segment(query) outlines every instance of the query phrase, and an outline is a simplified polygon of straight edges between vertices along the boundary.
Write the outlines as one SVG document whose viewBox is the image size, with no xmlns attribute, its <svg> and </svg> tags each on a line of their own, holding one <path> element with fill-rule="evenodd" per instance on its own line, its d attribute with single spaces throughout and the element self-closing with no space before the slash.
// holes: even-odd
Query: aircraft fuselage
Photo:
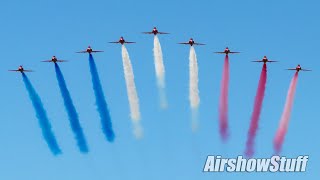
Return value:
<svg viewBox="0 0 320 180">
<path fill-rule="evenodd" d="M 156 29 L 155 29 L 152 31 L 154 35 L 157 35 L 158 34 L 158 30 Z"/>
<path fill-rule="evenodd" d="M 89 54 L 93 51 L 92 50 L 91 48 L 87 48 L 86 52 L 87 51 Z"/>
</svg>

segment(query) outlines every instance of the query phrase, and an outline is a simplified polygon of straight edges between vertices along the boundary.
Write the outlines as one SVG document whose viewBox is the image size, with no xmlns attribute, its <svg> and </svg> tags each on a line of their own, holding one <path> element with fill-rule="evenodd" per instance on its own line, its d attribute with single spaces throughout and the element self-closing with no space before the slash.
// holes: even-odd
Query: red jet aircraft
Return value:
<svg viewBox="0 0 320 180">
<path fill-rule="evenodd" d="M 279 62 L 277 61 L 268 60 L 268 59 L 265 55 L 262 60 L 254 61 L 251 62 L 263 62 L 265 65 L 267 62 L 271 62 L 269 63 L 274 62 Z"/>
<path fill-rule="evenodd" d="M 87 53 L 92 54 L 90 53 L 104 52 L 104 51 L 97 50 L 93 50 L 89 45 L 88 48 L 86 50 L 77 52 L 75 53 Z"/>
<path fill-rule="evenodd" d="M 196 42 L 192 39 L 194 38 L 189 38 L 191 39 L 187 42 L 177 43 L 179 44 L 183 44 L 192 46 L 195 45 L 204 45 L 206 44 L 198 43 L 194 43 Z"/>
<path fill-rule="evenodd" d="M 20 65 L 17 70 L 9 70 L 7 71 L 21 72 L 21 73 L 28 72 L 34 72 L 31 70 L 25 70 L 22 65 Z"/>
<path fill-rule="evenodd" d="M 57 56 L 53 56 L 51 60 L 45 60 L 40 62 L 51 62 L 55 63 L 60 62 L 68 62 L 65 60 L 59 60 L 55 57 Z"/>
<path fill-rule="evenodd" d="M 230 54 L 241 53 L 239 52 L 234 52 L 230 51 L 228 47 L 227 46 L 223 52 L 214 52 L 217 53 L 222 54 L 226 54 L 226 55 Z"/>
<path fill-rule="evenodd" d="M 110 42 L 108 43 L 119 43 L 123 45 L 123 44 L 128 43 L 128 44 L 131 43 L 137 43 L 135 42 L 131 42 L 125 41 L 123 37 L 121 36 L 119 40 L 120 41 Z"/>
<path fill-rule="evenodd" d="M 302 69 L 299 63 L 296 68 L 290 68 L 285 70 L 294 70 L 298 72 L 301 71 L 312 71 L 308 69 Z"/>
<path fill-rule="evenodd" d="M 170 33 L 163 32 L 159 32 L 155 26 L 151 32 L 143 32 L 141 33 L 148 34 L 155 34 L 153 35 L 162 34 L 168 34 Z"/>
</svg>

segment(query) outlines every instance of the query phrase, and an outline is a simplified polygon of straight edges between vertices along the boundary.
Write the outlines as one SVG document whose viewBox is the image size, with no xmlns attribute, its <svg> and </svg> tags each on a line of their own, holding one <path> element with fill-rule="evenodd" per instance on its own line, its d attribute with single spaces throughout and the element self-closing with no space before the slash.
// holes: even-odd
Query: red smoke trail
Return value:
<svg viewBox="0 0 320 180">
<path fill-rule="evenodd" d="M 279 153 L 281 150 L 285 135 L 286 134 L 290 118 L 292 108 L 293 104 L 294 96 L 296 88 L 298 77 L 298 73 L 297 71 L 291 81 L 290 87 L 289 88 L 285 105 L 284 109 L 279 125 L 276 135 L 274 139 L 274 149 L 276 154 L 280 154 Z"/>
<path fill-rule="evenodd" d="M 261 71 L 260 78 L 256 95 L 254 105 L 254 109 L 252 113 L 250 126 L 248 134 L 248 139 L 246 145 L 246 152 L 245 152 L 248 157 L 251 157 L 254 153 L 254 141 L 258 127 L 259 119 L 262 107 L 265 91 L 266 87 L 267 73 L 267 68 L 266 64 L 264 64 Z"/>
<path fill-rule="evenodd" d="M 221 85 L 221 92 L 219 108 L 219 112 L 220 128 L 220 134 L 222 138 L 224 141 L 227 140 L 228 132 L 228 95 L 229 77 L 229 59 L 227 54 L 225 57 L 223 71 L 223 75 Z"/>
</svg>

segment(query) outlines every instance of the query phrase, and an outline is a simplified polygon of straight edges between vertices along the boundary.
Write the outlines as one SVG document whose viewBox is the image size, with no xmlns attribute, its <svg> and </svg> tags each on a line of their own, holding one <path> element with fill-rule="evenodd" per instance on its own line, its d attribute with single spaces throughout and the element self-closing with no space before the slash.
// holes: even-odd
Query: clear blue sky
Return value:
<svg viewBox="0 0 320 180">
<path fill-rule="evenodd" d="M 1 53 L 0 79 L 2 83 L 1 87 L 0 156 L 0 179 L 15 180 L 26 179 L 38 180 L 75 179 L 79 180 L 92 179 L 152 179 L 156 180 L 171 179 L 280 179 L 284 178 L 299 179 L 316 179 L 319 175 L 319 142 L 314 142 L 319 131 L 319 69 L 320 65 L 317 54 L 320 36 L 318 1 L 314 0 L 300 2 L 268 0 L 255 1 L 251 0 L 207 1 L 186 0 L 182 1 L 131 1 L 127 0 L 117 1 L 89 0 L 65 1 L 32 0 L 28 1 L 11 0 L 2 2 L 0 7 L 1 25 L 0 45 Z M 285 68 L 294 67 L 299 63 L 304 67 L 315 70 L 307 73 L 300 73 L 290 125 L 283 148 L 282 155 L 293 157 L 300 155 L 309 155 L 310 159 L 306 173 L 201 173 L 207 155 L 222 155 L 228 157 L 235 157 L 243 154 L 256 89 L 262 64 L 249 63 L 265 56 L 282 62 L 268 65 L 268 75 L 266 95 L 260 121 L 260 126 L 256 140 L 257 157 L 270 157 L 273 153 L 272 142 L 283 108 L 289 84 L 294 72 L 284 71 Z M 144 138 L 138 142 L 133 136 L 122 66 L 120 45 L 107 44 L 108 41 L 118 40 L 120 36 L 139 43 L 127 46 L 132 61 L 136 84 L 141 106 L 142 122 L 145 132 Z M 42 136 L 33 108 L 23 84 L 21 74 L 9 73 L 8 69 L 15 68 L 21 64 L 37 71 L 28 75 L 43 101 L 58 141 L 63 151 L 61 156 L 55 157 L 51 154 Z M 56 79 L 53 64 L 38 62 L 53 56 L 71 61 L 60 65 L 79 115 L 90 149 L 89 154 L 83 155 L 78 151 L 63 104 Z M 94 105 L 94 97 L 89 69 L 88 56 L 74 53 L 89 46 L 106 52 L 94 55 L 107 102 L 109 106 L 116 135 L 115 143 L 108 143 L 102 134 L 99 117 Z M 230 79 L 229 112 L 231 139 L 226 145 L 220 141 L 218 130 L 218 105 L 223 62 L 223 56 L 211 53 L 223 49 L 227 46 L 244 53 L 230 57 Z M 200 129 L 196 134 L 192 134 L 188 96 L 188 84 L 189 78 L 188 59 L 189 47 L 175 44 L 181 41 L 187 41 L 190 37 L 208 45 L 196 47 L 199 64 L 200 116 Z M 153 36 L 144 35 L 139 32 L 151 30 L 155 25 L 159 29 L 173 34 L 160 36 L 166 70 L 167 93 L 169 105 L 168 110 L 160 110 L 154 72 L 153 55 Z"/>
</svg>

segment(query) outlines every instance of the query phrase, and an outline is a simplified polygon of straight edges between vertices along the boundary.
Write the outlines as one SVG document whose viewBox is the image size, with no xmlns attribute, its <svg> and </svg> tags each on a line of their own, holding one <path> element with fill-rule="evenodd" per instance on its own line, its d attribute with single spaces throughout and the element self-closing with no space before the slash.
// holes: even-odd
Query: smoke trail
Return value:
<svg viewBox="0 0 320 180">
<path fill-rule="evenodd" d="M 55 68 L 56 76 L 59 86 L 61 94 L 62 95 L 65 107 L 66 110 L 68 115 L 71 127 L 77 141 L 78 146 L 81 152 L 86 153 L 88 152 L 88 148 L 84 134 L 81 126 L 79 121 L 78 114 L 75 108 L 71 97 L 68 89 L 67 88 L 65 80 L 61 71 L 58 65 L 58 64 L 55 63 Z"/>
<path fill-rule="evenodd" d="M 161 106 L 163 109 L 167 107 L 167 101 L 165 91 L 165 68 L 164 68 L 162 52 L 160 43 L 158 38 L 156 34 L 154 37 L 154 50 L 153 48 L 154 56 L 155 69 L 156 71 L 157 83 L 160 95 L 160 100 Z"/>
<path fill-rule="evenodd" d="M 42 134 L 48 145 L 51 151 L 54 155 L 57 155 L 62 153 L 60 148 L 56 140 L 53 132 L 52 131 L 50 122 L 48 118 L 45 110 L 39 96 L 35 90 L 27 76 L 23 73 L 22 72 L 23 81 L 28 92 L 30 98 L 32 102 L 34 108 L 36 112 L 36 117 L 38 118 L 39 124 L 41 128 L 42 132 Z"/>
<path fill-rule="evenodd" d="M 197 114 L 200 101 L 198 85 L 198 66 L 197 59 L 194 47 L 192 46 L 190 47 L 189 62 L 190 79 L 189 86 L 189 95 L 190 103 L 192 111 L 192 128 L 194 132 L 197 128 L 198 124 L 198 119 Z"/>
<path fill-rule="evenodd" d="M 227 54 L 225 57 L 223 70 L 223 74 L 221 86 L 221 92 L 219 108 L 219 112 L 220 128 L 220 134 L 222 138 L 224 141 L 227 140 L 228 134 L 228 95 L 229 77 L 229 59 Z"/>
<path fill-rule="evenodd" d="M 114 140 L 115 136 L 112 128 L 112 124 L 110 114 L 108 108 L 102 88 L 99 77 L 95 62 L 94 61 L 92 54 L 89 54 L 89 63 L 92 80 L 93 88 L 96 100 L 97 111 L 99 112 L 101 123 L 102 129 L 105 136 L 108 141 L 111 142 Z"/>
<path fill-rule="evenodd" d="M 128 98 L 130 107 L 130 115 L 133 122 L 134 130 L 134 135 L 138 138 L 142 137 L 142 128 L 140 124 L 140 118 L 139 101 L 134 80 L 134 76 L 131 63 L 128 52 L 125 46 L 123 44 L 122 46 L 122 55 L 124 72 L 127 89 Z"/>
<path fill-rule="evenodd" d="M 276 135 L 274 139 L 274 147 L 276 154 L 280 154 L 279 153 L 281 150 L 285 135 L 287 131 L 291 113 L 292 108 L 293 104 L 294 96 L 296 88 L 298 77 L 298 73 L 297 71 L 291 81 L 287 96 L 285 105 L 284 109 L 279 125 Z"/>
<path fill-rule="evenodd" d="M 251 157 L 254 153 L 254 141 L 258 127 L 259 119 L 262 107 L 265 91 L 266 87 L 267 73 L 267 68 L 266 64 L 264 64 L 261 71 L 260 78 L 256 95 L 254 105 L 254 109 L 252 113 L 250 126 L 248 134 L 248 139 L 246 145 L 246 152 L 245 152 L 248 157 Z"/>
</svg>

